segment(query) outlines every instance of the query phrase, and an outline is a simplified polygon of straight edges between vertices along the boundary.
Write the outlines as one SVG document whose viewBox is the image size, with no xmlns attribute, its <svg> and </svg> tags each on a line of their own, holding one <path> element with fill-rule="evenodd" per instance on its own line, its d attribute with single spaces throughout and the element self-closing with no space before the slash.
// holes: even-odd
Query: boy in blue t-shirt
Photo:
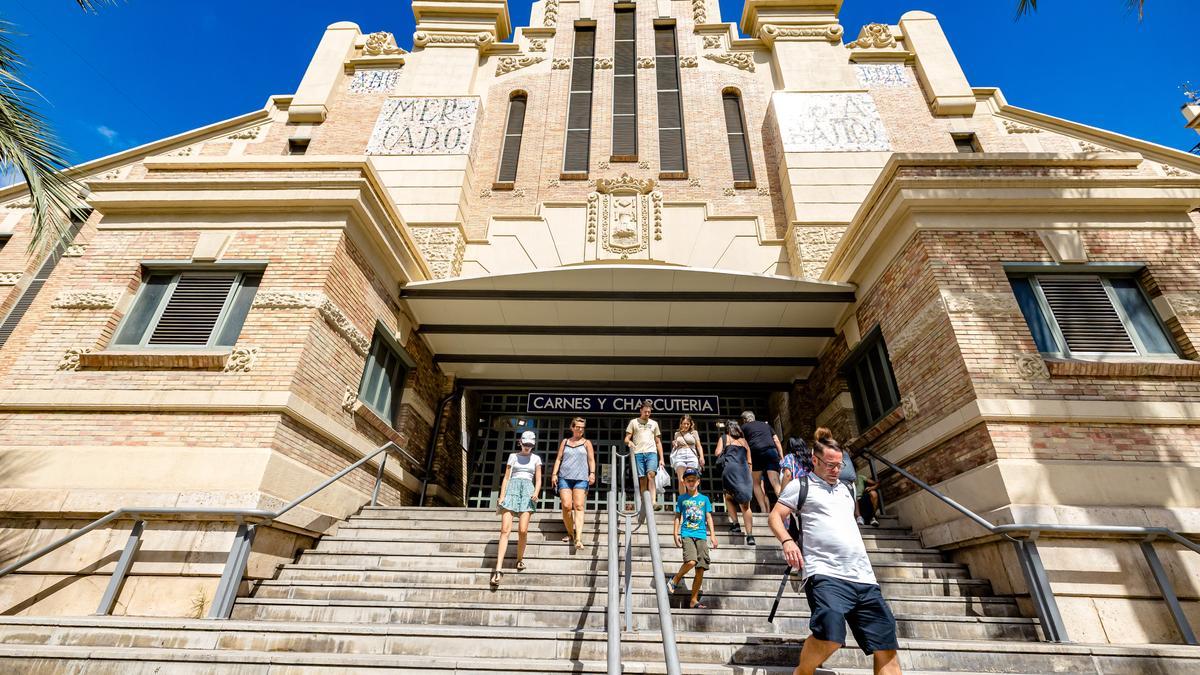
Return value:
<svg viewBox="0 0 1200 675">
<path fill-rule="evenodd" d="M 686 590 L 682 582 L 684 575 L 694 567 L 695 571 L 689 607 L 693 609 L 708 609 L 699 600 L 704 571 L 709 568 L 709 538 L 713 549 L 718 547 L 712 515 L 713 507 L 708 497 L 699 493 L 700 474 L 695 468 L 687 468 L 683 474 L 683 482 L 686 492 L 678 497 L 674 522 L 674 538 L 676 545 L 682 547 L 684 563 L 671 581 L 676 592 L 682 592 Z"/>
</svg>

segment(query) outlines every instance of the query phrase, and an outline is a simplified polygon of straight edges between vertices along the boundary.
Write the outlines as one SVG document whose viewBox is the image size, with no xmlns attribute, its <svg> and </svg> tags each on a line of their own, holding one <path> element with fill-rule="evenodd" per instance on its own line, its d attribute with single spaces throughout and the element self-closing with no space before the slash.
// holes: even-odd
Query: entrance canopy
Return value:
<svg viewBox="0 0 1200 675">
<path fill-rule="evenodd" d="M 734 383 L 785 386 L 808 375 L 828 341 L 835 335 L 834 327 L 855 296 L 850 285 L 704 269 L 620 264 L 567 267 L 505 275 L 411 283 L 401 292 L 442 369 L 475 386 L 533 383 Z"/>
</svg>

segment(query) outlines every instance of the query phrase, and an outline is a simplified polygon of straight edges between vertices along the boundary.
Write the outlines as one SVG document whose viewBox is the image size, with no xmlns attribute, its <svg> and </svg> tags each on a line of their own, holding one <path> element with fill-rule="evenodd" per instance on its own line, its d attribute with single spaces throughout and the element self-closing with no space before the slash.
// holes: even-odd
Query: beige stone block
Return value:
<svg viewBox="0 0 1200 675">
<path fill-rule="evenodd" d="M 1083 597 L 1058 596 L 1056 600 L 1070 639 L 1075 642 L 1102 644 L 1110 642 L 1099 613 L 1092 599 Z"/>
<path fill-rule="evenodd" d="M 856 207 L 860 206 L 870 190 L 871 185 L 792 185 L 792 198 L 797 204 L 797 208 L 801 208 L 799 204 L 812 202 L 823 203 L 839 203 L 852 204 Z"/>
<path fill-rule="evenodd" d="M 369 161 L 381 176 L 394 176 L 394 172 L 410 172 L 410 175 L 416 176 L 426 172 L 457 171 L 465 172 L 471 167 L 471 161 L 468 155 L 395 155 L 393 156 L 370 156 Z"/>
<path fill-rule="evenodd" d="M 792 152 L 784 154 L 784 163 L 788 170 L 803 168 L 869 168 L 881 170 L 892 154 L 885 152 L 826 152 L 796 153 Z"/>
<path fill-rule="evenodd" d="M 389 187 L 388 193 L 396 204 L 401 204 L 408 208 L 420 204 L 457 204 L 461 196 L 462 191 L 461 187 Z"/>
<path fill-rule="evenodd" d="M 409 223 L 445 223 L 449 224 L 462 223 L 465 219 L 459 204 L 447 204 L 397 204 L 397 209 L 405 221 Z"/>
<path fill-rule="evenodd" d="M 389 188 L 440 187 L 450 187 L 461 188 L 468 183 L 467 173 L 462 170 L 429 170 L 425 171 L 401 170 L 399 171 L 380 171 L 380 176 L 384 185 Z"/>
<path fill-rule="evenodd" d="M 1156 600 L 1138 600 L 1122 598 L 1094 598 L 1093 602 L 1105 631 L 1111 641 L 1125 644 L 1168 643 L 1178 643 L 1181 638 L 1164 604 Z"/>
<path fill-rule="evenodd" d="M 157 577 L 133 576 L 127 580 L 114 614 L 132 616 L 205 618 L 220 579 L 208 577 Z M 215 643 L 219 634 L 213 631 L 210 639 Z M 193 644 L 194 648 L 205 648 L 201 645 Z"/>
<path fill-rule="evenodd" d="M 205 231 L 200 233 L 194 246 L 191 258 L 195 262 L 213 262 L 220 258 L 234 236 L 230 233 Z"/>
<path fill-rule="evenodd" d="M 880 170 L 874 167 L 866 168 L 858 168 L 826 167 L 820 168 L 798 167 L 787 167 L 787 180 L 792 186 L 815 185 L 857 185 L 872 186 L 880 174 Z"/>
<path fill-rule="evenodd" d="M 26 616 L 82 616 L 93 614 L 97 608 L 110 579 L 108 575 L 94 575 L 64 576 L 54 575 L 52 576 L 38 576 L 42 583 L 35 595 L 30 595 L 23 598 L 15 597 L 17 602 L 12 609 L 21 608 L 19 614 Z"/>
<path fill-rule="evenodd" d="M 916 53 L 917 73 L 928 100 L 932 103 L 935 115 L 969 115 L 974 112 L 976 104 L 975 96 L 950 45 L 936 17 L 924 11 L 913 11 L 905 14 L 899 22 L 907 47 Z"/>
</svg>

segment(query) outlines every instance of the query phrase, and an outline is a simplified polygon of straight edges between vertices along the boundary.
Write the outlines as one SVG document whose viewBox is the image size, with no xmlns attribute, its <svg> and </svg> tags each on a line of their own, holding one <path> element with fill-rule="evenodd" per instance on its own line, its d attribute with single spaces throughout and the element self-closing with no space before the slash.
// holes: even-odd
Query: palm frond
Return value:
<svg viewBox="0 0 1200 675">
<path fill-rule="evenodd" d="M 16 169 L 23 177 L 28 187 L 33 214 L 32 238 L 28 248 L 31 253 L 49 245 L 57 245 L 69 230 L 69 214 L 80 205 L 79 186 L 61 172 L 65 168 L 64 150 L 54 138 L 46 121 L 28 101 L 36 92 L 16 75 L 21 63 L 16 54 L 8 25 L 0 22 L 0 166 Z"/>
<path fill-rule="evenodd" d="M 1030 13 L 1037 11 L 1037 0 L 1019 0 L 1016 13 L 1018 18 Z"/>
<path fill-rule="evenodd" d="M 1037 11 L 1037 0 L 1019 0 L 1016 12 L 1018 18 Z M 1145 0 L 1126 0 L 1127 6 L 1131 12 L 1136 11 L 1140 21 L 1144 18 Z"/>
<path fill-rule="evenodd" d="M 116 4 L 116 0 L 76 0 L 77 3 L 82 10 L 95 13 L 100 5 L 111 5 Z"/>
</svg>

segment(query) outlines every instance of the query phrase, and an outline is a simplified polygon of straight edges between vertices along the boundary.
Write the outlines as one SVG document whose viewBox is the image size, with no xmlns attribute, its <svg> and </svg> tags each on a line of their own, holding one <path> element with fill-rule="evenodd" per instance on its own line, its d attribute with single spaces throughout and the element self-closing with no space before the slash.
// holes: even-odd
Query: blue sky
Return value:
<svg viewBox="0 0 1200 675">
<path fill-rule="evenodd" d="M 403 47 L 410 48 L 413 23 L 409 2 L 373 0 L 204 0 L 126 0 L 95 15 L 81 13 L 73 0 L 0 0 L 0 18 L 16 25 L 18 45 L 27 63 L 26 79 L 46 97 L 42 107 L 75 162 L 85 161 L 260 108 L 269 95 L 293 92 L 326 25 L 341 20 L 356 21 L 365 32 L 389 29 Z M 906 10 L 921 9 L 937 14 L 973 86 L 1001 86 L 1010 103 L 1186 150 L 1200 141 L 1200 136 L 1184 128 L 1179 109 L 1185 100 L 1178 86 L 1188 79 L 1200 85 L 1195 30 L 1200 21 L 1200 4 L 1192 0 L 1150 0 L 1146 19 L 1141 23 L 1125 9 L 1123 0 L 1042 0 L 1040 13 L 1014 22 L 1015 0 L 845 0 L 841 20 L 852 37 L 862 24 L 876 21 L 895 23 Z M 510 13 L 515 25 L 528 23 L 529 2 L 509 0 Z M 742 0 L 722 0 L 722 19 L 736 22 L 741 15 Z"/>
</svg>

